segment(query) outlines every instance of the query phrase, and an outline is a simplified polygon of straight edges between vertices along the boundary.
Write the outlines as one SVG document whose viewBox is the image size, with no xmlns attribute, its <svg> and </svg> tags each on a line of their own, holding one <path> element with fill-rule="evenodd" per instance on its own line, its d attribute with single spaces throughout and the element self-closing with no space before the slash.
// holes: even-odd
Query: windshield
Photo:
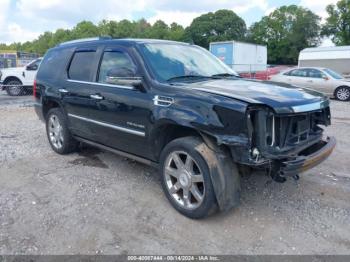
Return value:
<svg viewBox="0 0 350 262">
<path fill-rule="evenodd" d="M 232 75 L 236 76 L 236 73 L 208 51 L 195 45 L 175 44 L 153 43 L 151 44 L 145 44 L 140 47 L 147 63 L 150 67 L 157 80 L 161 82 L 165 82 L 173 79 L 180 80 L 186 79 L 187 76 L 192 81 L 204 79 L 200 77 L 210 77 L 219 75 L 226 76 Z"/>
<path fill-rule="evenodd" d="M 336 79 L 343 79 L 343 77 L 341 75 L 330 69 L 325 69 L 323 70 L 333 78 Z"/>
<path fill-rule="evenodd" d="M 26 65 L 29 66 L 35 66 L 33 65 L 39 66 L 39 65 L 41 62 L 42 58 L 38 58 L 38 59 L 32 61 L 28 64 Z"/>
</svg>

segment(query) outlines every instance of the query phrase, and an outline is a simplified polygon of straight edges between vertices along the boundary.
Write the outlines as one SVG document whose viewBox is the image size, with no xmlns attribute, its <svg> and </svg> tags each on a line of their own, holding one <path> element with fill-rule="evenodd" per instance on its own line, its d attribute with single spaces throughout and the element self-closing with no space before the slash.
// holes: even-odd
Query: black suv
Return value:
<svg viewBox="0 0 350 262">
<path fill-rule="evenodd" d="M 289 176 L 297 177 L 299 173 L 319 164 L 330 155 L 335 146 L 335 138 L 323 138 L 323 130 L 320 126 L 330 125 L 329 99 L 317 92 L 290 87 L 282 87 L 275 84 L 244 80 L 205 49 L 191 44 L 157 40 L 95 38 L 63 43 L 48 51 L 40 66 L 34 87 L 35 107 L 37 113 L 46 123 L 47 136 L 53 150 L 60 154 L 66 154 L 75 150 L 80 142 L 111 151 L 147 164 L 159 167 L 163 189 L 171 204 L 184 215 L 193 218 L 202 218 L 218 210 L 227 210 L 239 204 L 240 188 L 240 173 L 246 173 L 252 168 L 265 169 L 276 181 L 283 182 Z"/>
</svg>

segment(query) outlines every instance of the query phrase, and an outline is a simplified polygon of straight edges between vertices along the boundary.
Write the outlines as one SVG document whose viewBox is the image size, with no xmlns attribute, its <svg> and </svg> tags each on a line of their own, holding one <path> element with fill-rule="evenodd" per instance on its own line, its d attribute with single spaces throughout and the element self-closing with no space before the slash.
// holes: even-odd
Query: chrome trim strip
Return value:
<svg viewBox="0 0 350 262">
<path fill-rule="evenodd" d="M 122 88 L 123 89 L 134 90 L 135 88 L 131 86 L 124 86 L 120 85 L 108 84 L 96 82 L 83 81 L 77 80 L 67 79 L 68 82 L 79 83 L 84 84 L 95 85 L 102 86 Z"/>
<path fill-rule="evenodd" d="M 81 120 L 99 125 L 110 128 L 120 131 L 135 135 L 143 137 L 145 137 L 145 132 L 139 131 L 132 129 L 127 128 L 119 126 L 106 123 L 83 117 L 72 114 L 68 114 L 69 117 L 75 118 Z"/>
<path fill-rule="evenodd" d="M 317 103 L 313 103 L 302 105 L 296 106 L 292 106 L 293 111 L 296 113 L 312 111 L 321 109 L 325 107 L 324 103 L 322 102 L 315 102 Z"/>
</svg>

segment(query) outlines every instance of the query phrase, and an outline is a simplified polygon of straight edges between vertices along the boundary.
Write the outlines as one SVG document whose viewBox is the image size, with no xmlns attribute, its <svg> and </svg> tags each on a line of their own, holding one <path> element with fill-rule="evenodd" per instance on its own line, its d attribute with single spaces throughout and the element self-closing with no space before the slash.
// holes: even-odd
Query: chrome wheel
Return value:
<svg viewBox="0 0 350 262">
<path fill-rule="evenodd" d="M 57 116 L 53 114 L 52 114 L 49 119 L 48 125 L 49 137 L 51 144 L 57 149 L 58 149 L 62 148 L 64 140 L 63 135 L 62 126 Z"/>
<path fill-rule="evenodd" d="M 165 162 L 164 172 L 166 185 L 168 191 L 177 204 L 186 209 L 195 209 L 199 207 L 203 201 L 205 194 L 205 188 L 203 174 L 195 160 L 187 153 L 182 151 L 175 151 L 169 154 Z"/>
<path fill-rule="evenodd" d="M 350 95 L 350 89 L 345 87 L 341 87 L 343 88 L 339 88 L 336 93 L 336 96 L 338 100 L 345 101 L 349 99 Z"/>
</svg>

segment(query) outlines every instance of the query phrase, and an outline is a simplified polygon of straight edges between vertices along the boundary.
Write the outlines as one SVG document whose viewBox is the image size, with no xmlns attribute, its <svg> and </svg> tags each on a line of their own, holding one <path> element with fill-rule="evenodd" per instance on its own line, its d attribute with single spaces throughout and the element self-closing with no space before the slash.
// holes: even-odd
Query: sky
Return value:
<svg viewBox="0 0 350 262">
<path fill-rule="evenodd" d="M 103 19 L 114 20 L 119 20 L 123 19 L 136 20 L 144 18 L 153 23 L 159 19 L 169 23 L 176 22 L 184 26 L 190 25 L 192 19 L 204 13 L 215 11 L 219 9 L 228 9 L 232 10 L 244 19 L 248 27 L 249 26 L 280 6 L 294 4 L 308 8 L 320 16 L 324 19 L 326 16 L 325 7 L 329 4 L 336 3 L 338 0 L 287 0 L 283 1 L 271 0 L 156 0 L 57 0 L 0 0 L 0 43 L 23 42 L 34 39 L 42 33 L 46 31 L 54 31 L 59 28 L 71 28 L 77 23 L 83 20 L 88 20 L 97 23 Z M 327 38 L 321 45 L 325 46 L 333 45 Z"/>
</svg>

